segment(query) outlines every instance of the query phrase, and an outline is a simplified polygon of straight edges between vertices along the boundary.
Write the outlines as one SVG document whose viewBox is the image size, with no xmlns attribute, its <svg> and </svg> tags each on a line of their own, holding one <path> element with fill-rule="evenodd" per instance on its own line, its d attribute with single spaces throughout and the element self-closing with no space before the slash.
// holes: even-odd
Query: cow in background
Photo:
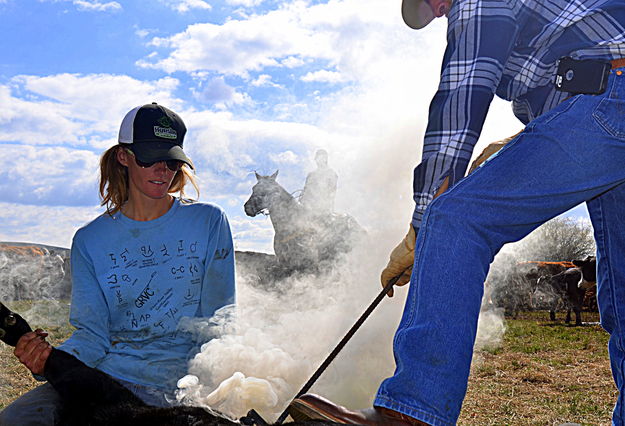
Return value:
<svg viewBox="0 0 625 426">
<path fill-rule="evenodd" d="M 540 278 L 557 274 L 575 265 L 569 262 L 549 262 L 533 261 L 519 262 L 512 256 L 499 256 L 496 264 L 491 270 L 485 284 L 486 303 L 494 307 L 504 309 L 505 316 L 515 318 L 519 312 L 536 310 L 535 301 L 535 295 L 537 287 L 537 283 Z M 550 305 L 542 309 L 548 309 Z"/>
<path fill-rule="evenodd" d="M 556 274 L 550 275 L 545 275 L 538 278 L 536 288 L 533 295 L 533 305 L 537 308 L 548 309 L 552 321 L 556 321 L 556 316 L 555 312 L 563 308 L 567 310 L 567 314 L 565 320 L 567 324 L 571 322 L 571 311 L 575 312 L 575 326 L 582 326 L 581 312 L 584 305 L 587 290 L 592 289 L 596 284 L 596 258 L 593 256 L 589 256 L 583 260 L 575 260 L 571 262 L 574 266 Z"/>
</svg>

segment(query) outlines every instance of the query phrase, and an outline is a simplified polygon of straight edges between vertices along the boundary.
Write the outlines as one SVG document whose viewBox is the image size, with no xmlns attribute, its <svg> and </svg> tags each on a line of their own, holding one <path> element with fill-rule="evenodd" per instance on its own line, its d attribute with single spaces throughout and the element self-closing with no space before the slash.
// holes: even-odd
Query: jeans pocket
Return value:
<svg viewBox="0 0 625 426">
<path fill-rule="evenodd" d="M 594 120 L 604 131 L 613 136 L 618 138 L 625 139 L 625 100 L 605 98 L 603 98 L 595 109 L 592 114 Z"/>
</svg>

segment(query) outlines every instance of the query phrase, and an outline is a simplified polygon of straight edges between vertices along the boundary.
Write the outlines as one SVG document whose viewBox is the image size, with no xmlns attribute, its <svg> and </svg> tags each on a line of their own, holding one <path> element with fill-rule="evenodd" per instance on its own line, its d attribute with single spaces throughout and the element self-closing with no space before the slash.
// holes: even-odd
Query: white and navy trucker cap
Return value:
<svg viewBox="0 0 625 426">
<path fill-rule="evenodd" d="M 193 168 L 193 164 L 183 151 L 183 143 L 186 132 L 186 126 L 180 117 L 169 109 L 154 102 L 146 105 L 136 107 L 126 114 L 120 127 L 118 142 L 131 150 L 140 161 L 148 163 L 171 160 L 179 160 Z"/>
</svg>

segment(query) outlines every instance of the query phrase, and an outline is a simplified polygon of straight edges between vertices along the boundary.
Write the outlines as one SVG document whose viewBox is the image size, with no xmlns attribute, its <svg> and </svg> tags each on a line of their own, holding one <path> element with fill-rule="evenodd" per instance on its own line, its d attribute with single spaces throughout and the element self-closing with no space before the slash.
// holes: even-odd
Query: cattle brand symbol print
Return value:
<svg viewBox="0 0 625 426">
<path fill-rule="evenodd" d="M 154 253 L 155 254 L 150 245 L 145 245 L 140 248 L 140 252 L 143 257 L 140 268 L 142 268 L 159 265 L 158 264 L 158 263 L 154 257 Z"/>
<path fill-rule="evenodd" d="M 115 288 L 119 287 L 118 283 L 117 274 L 112 274 L 108 276 L 107 277 L 107 284 L 111 286 L 111 288 Z"/>
<path fill-rule="evenodd" d="M 143 290 L 139 296 L 135 301 L 135 307 L 140 308 L 155 294 L 154 291 L 151 291 L 148 284 Z"/>
<path fill-rule="evenodd" d="M 215 260 L 219 260 L 226 259 L 228 256 L 231 250 L 224 248 L 221 249 L 217 249 L 215 252 L 214 258 Z"/>
<path fill-rule="evenodd" d="M 176 268 L 177 267 L 172 267 L 170 270 L 171 273 L 174 277 L 174 279 L 180 279 L 184 278 L 183 274 L 185 273 L 185 268 L 182 264 L 180 267 Z"/>
<path fill-rule="evenodd" d="M 152 257 L 154 253 L 149 245 L 147 246 L 142 246 L 141 249 L 141 254 L 145 257 Z"/>
<path fill-rule="evenodd" d="M 135 300 L 135 306 L 138 308 L 142 308 L 144 305 L 151 297 L 155 295 L 154 291 L 150 289 L 150 285 L 156 274 L 156 272 L 153 272 L 150 277 L 149 281 L 139 295 Z"/>
<path fill-rule="evenodd" d="M 186 251 L 184 247 L 184 240 L 179 240 L 179 243 L 177 249 L 177 256 L 186 256 Z"/>
</svg>

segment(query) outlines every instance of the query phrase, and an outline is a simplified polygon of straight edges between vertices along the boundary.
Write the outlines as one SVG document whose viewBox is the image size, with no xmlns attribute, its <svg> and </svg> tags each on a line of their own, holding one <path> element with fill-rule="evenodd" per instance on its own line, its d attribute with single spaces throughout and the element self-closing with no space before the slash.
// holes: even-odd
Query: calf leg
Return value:
<svg viewBox="0 0 625 426">
<path fill-rule="evenodd" d="M 577 326 L 581 326 L 582 324 L 581 314 L 581 310 L 579 307 L 575 307 L 574 310 L 575 315 L 576 319 L 575 324 Z"/>
</svg>

